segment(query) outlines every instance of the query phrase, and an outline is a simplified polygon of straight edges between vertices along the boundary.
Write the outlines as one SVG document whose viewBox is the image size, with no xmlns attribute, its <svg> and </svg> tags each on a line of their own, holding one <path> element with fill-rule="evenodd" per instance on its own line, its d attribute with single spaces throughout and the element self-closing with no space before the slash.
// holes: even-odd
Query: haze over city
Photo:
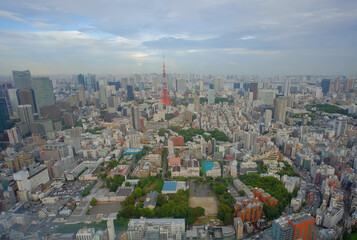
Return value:
<svg viewBox="0 0 357 240">
<path fill-rule="evenodd" d="M 92 0 L 82 1 L 35 1 L 3 0 L 0 9 L 0 75 L 10 75 L 13 69 L 31 69 L 33 74 L 57 74 L 87 72 L 102 74 L 109 73 L 139 73 L 160 72 L 163 51 L 167 59 L 167 68 L 172 72 L 183 72 L 223 74 L 252 74 L 273 75 L 278 74 L 295 75 L 352 75 L 356 75 L 357 51 L 356 41 L 357 29 L 357 2 L 345 0 L 339 1 L 312 0 L 294 1 L 225 1 L 96 1 Z"/>
</svg>

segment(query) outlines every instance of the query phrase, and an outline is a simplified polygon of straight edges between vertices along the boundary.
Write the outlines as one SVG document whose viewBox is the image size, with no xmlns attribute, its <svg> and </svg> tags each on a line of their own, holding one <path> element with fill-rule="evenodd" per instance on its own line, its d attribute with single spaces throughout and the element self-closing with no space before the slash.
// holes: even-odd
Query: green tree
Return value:
<svg viewBox="0 0 357 240">
<path fill-rule="evenodd" d="M 225 185 L 221 184 L 215 187 L 214 188 L 214 192 L 218 195 L 222 195 L 227 189 L 227 187 Z"/>
<path fill-rule="evenodd" d="M 126 182 L 125 185 L 125 187 L 130 187 L 131 183 L 130 185 L 130 182 Z"/>
<path fill-rule="evenodd" d="M 157 197 L 157 203 L 156 201 L 157 206 L 161 206 L 167 203 L 167 199 L 165 195 L 161 193 L 159 193 Z"/>
<path fill-rule="evenodd" d="M 91 207 L 92 206 L 95 206 L 97 203 L 98 202 L 96 198 L 92 198 L 90 202 Z"/>
<path fill-rule="evenodd" d="M 82 193 L 82 197 L 88 196 L 90 194 L 90 190 L 87 188 L 85 188 Z"/>
<path fill-rule="evenodd" d="M 267 203 L 266 202 L 263 206 L 263 210 L 265 215 L 268 220 L 272 220 L 278 218 L 280 216 L 280 212 L 278 207 L 276 206 L 271 206 Z"/>
<path fill-rule="evenodd" d="M 133 192 L 132 195 L 135 199 L 136 198 L 143 196 L 143 192 L 142 188 L 138 187 L 136 187 Z"/>
<path fill-rule="evenodd" d="M 231 207 L 225 204 L 221 203 L 220 203 L 218 208 L 218 212 L 217 216 L 220 220 L 224 222 L 224 224 L 231 224 L 233 220 L 233 211 Z"/>
<path fill-rule="evenodd" d="M 244 190 L 240 190 L 239 192 L 238 190 L 238 194 L 241 196 L 244 196 L 245 194 Z"/>
</svg>

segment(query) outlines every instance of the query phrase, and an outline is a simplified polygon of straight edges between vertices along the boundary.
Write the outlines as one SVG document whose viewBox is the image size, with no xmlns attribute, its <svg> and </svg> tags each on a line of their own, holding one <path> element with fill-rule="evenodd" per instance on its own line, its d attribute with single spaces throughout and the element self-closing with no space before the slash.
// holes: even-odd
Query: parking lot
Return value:
<svg viewBox="0 0 357 240">
<path fill-rule="evenodd" d="M 193 181 L 189 181 L 187 182 L 189 187 L 190 193 L 190 197 L 214 197 L 215 195 L 209 185 L 209 183 L 202 183 L 198 184 L 197 182 Z"/>
</svg>

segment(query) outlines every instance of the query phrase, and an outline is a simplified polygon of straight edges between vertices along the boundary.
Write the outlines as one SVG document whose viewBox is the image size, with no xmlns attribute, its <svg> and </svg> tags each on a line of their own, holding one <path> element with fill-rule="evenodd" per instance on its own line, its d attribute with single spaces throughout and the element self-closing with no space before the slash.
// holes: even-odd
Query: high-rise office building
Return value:
<svg viewBox="0 0 357 240">
<path fill-rule="evenodd" d="M 209 89 L 208 94 L 208 104 L 212 105 L 213 104 L 215 103 L 215 89 Z"/>
<path fill-rule="evenodd" d="M 33 88 L 35 96 L 36 103 L 37 109 L 40 113 L 40 108 L 44 106 L 51 106 L 55 105 L 54 95 L 53 90 L 52 81 L 47 77 L 35 77 L 37 78 L 33 78 Z"/>
<path fill-rule="evenodd" d="M 336 137 L 343 136 L 346 134 L 347 126 L 347 120 L 348 119 L 344 118 L 341 117 L 337 119 L 335 123 L 335 132 Z"/>
<path fill-rule="evenodd" d="M 96 77 L 96 75 L 92 74 L 87 74 L 89 75 L 85 76 L 85 86 L 87 90 L 98 91 Z"/>
<path fill-rule="evenodd" d="M 347 93 L 352 92 L 350 91 L 354 89 L 355 82 L 355 79 L 353 78 L 348 78 L 346 81 L 345 88 L 345 92 Z"/>
<path fill-rule="evenodd" d="M 84 76 L 83 74 L 79 74 L 78 76 L 77 74 L 77 81 L 78 85 L 83 85 L 81 86 L 85 87 L 85 83 Z"/>
<path fill-rule="evenodd" d="M 20 120 L 26 124 L 29 130 L 32 122 L 34 122 L 33 112 L 32 110 L 32 106 L 30 105 L 19 105 L 18 108 Z"/>
<path fill-rule="evenodd" d="M 6 131 L 7 132 L 9 141 L 11 145 L 14 145 L 20 143 L 21 136 L 20 135 L 17 128 L 15 127 L 12 128 Z"/>
<path fill-rule="evenodd" d="M 176 91 L 179 92 L 186 91 L 186 80 L 181 78 L 178 78 L 176 81 Z"/>
<path fill-rule="evenodd" d="M 250 88 L 250 83 L 243 83 L 243 88 L 246 93 Z"/>
<path fill-rule="evenodd" d="M 134 97 L 133 86 L 129 85 L 127 85 L 127 100 L 134 100 Z"/>
<path fill-rule="evenodd" d="M 258 98 L 258 83 L 254 82 L 255 83 L 250 83 L 250 92 L 254 93 L 253 94 L 253 101 L 257 100 Z"/>
<path fill-rule="evenodd" d="M 32 81 L 31 74 L 29 70 L 24 70 L 26 71 L 12 71 L 13 77 L 15 84 L 15 88 L 20 89 L 27 88 L 31 88 L 32 86 Z"/>
<path fill-rule="evenodd" d="M 119 89 L 120 87 L 121 89 L 121 85 L 120 82 L 115 82 L 112 81 L 107 83 L 108 85 L 109 86 L 115 86 L 115 90 L 118 91 Z"/>
<path fill-rule="evenodd" d="M 203 80 L 199 80 L 201 81 L 199 83 L 200 91 L 203 91 L 204 89 L 204 85 Z"/>
<path fill-rule="evenodd" d="M 158 76 L 153 76 L 152 79 L 152 92 L 154 92 L 156 94 L 158 91 Z"/>
<path fill-rule="evenodd" d="M 25 88 L 23 89 L 19 89 L 17 92 L 18 101 L 20 105 L 31 105 L 32 109 L 32 112 L 35 113 L 37 112 L 37 108 L 34 91 L 31 89 Z"/>
<path fill-rule="evenodd" d="M 260 100 L 261 100 L 263 104 L 268 105 L 273 105 L 274 103 L 275 97 L 277 93 L 277 90 L 269 89 L 259 89 L 260 96 Z M 253 97 L 254 99 L 254 96 Z"/>
<path fill-rule="evenodd" d="M 107 89 L 106 91 L 107 86 L 107 82 L 104 80 L 100 80 L 99 83 L 99 93 L 101 105 L 102 104 L 107 106 L 108 102 L 107 95 Z"/>
<path fill-rule="evenodd" d="M 330 90 L 331 83 L 331 79 L 323 79 L 321 82 L 321 86 L 323 94 L 326 95 Z"/>
<path fill-rule="evenodd" d="M 8 109 L 7 102 L 6 98 L 2 97 L 0 99 L 0 133 L 2 133 L 9 128 L 8 123 L 9 117 L 9 113 Z"/>
<path fill-rule="evenodd" d="M 270 109 L 266 109 L 264 115 L 264 123 L 265 127 L 270 127 L 272 118 L 272 111 Z"/>
<path fill-rule="evenodd" d="M 132 106 L 131 109 L 131 123 L 133 128 L 138 131 L 141 129 L 140 119 L 141 117 L 140 110 L 138 106 Z"/>
<path fill-rule="evenodd" d="M 290 95 L 291 80 L 289 79 L 287 79 L 285 83 L 285 87 L 284 94 L 285 97 L 289 97 Z"/>
<path fill-rule="evenodd" d="M 17 94 L 17 89 L 7 89 L 8 94 L 11 108 L 12 110 L 12 115 L 16 117 L 17 119 L 18 117 L 18 106 L 19 104 Z"/>
<path fill-rule="evenodd" d="M 222 80 L 220 77 L 218 77 L 214 84 L 214 87 L 217 92 L 221 91 L 221 86 L 222 88 L 221 84 Z"/>
<path fill-rule="evenodd" d="M 86 103 L 86 99 L 84 86 L 83 85 L 79 85 L 78 88 L 78 92 L 79 100 L 81 103 L 83 107 Z"/>
<path fill-rule="evenodd" d="M 285 124 L 286 112 L 287 106 L 287 102 L 288 104 L 287 98 L 281 97 L 280 97 L 276 99 L 275 111 L 275 115 L 274 117 L 276 122 L 278 122 L 282 124 Z"/>
</svg>

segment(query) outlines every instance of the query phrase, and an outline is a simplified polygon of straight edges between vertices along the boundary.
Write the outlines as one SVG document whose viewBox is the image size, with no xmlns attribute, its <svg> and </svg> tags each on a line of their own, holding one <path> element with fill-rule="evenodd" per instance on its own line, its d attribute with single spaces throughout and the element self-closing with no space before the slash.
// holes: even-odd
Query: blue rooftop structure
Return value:
<svg viewBox="0 0 357 240">
<path fill-rule="evenodd" d="M 177 191 L 177 181 L 165 181 L 162 189 L 162 193 L 176 193 Z"/>
<path fill-rule="evenodd" d="M 124 155 L 136 155 L 143 150 L 139 148 L 129 148 L 124 151 Z"/>
<path fill-rule="evenodd" d="M 214 166 L 214 162 L 202 162 L 202 170 L 204 174 L 205 174 L 207 170 L 212 170 L 212 169 Z"/>
</svg>

